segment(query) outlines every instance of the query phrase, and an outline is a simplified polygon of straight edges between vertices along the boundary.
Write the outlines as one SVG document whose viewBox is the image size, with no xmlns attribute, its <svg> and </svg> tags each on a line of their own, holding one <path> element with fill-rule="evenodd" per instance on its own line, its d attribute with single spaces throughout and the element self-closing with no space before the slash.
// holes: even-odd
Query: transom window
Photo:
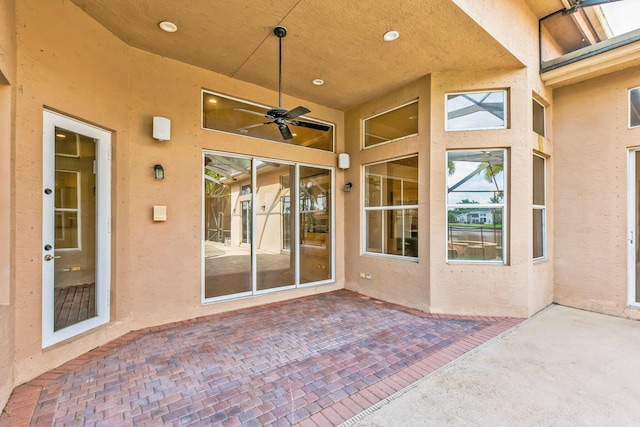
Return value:
<svg viewBox="0 0 640 427">
<path fill-rule="evenodd" d="M 505 249 L 506 237 L 502 226 L 506 223 L 506 194 L 505 190 L 506 158 L 506 151 L 502 149 L 472 151 L 451 151 L 447 153 L 447 217 L 448 261 L 505 262 Z"/>
<path fill-rule="evenodd" d="M 278 125 L 273 123 L 265 124 L 274 121 L 265 114 L 272 108 L 206 91 L 202 91 L 202 119 L 204 128 L 214 130 L 272 141 L 281 142 L 285 141 L 279 129 Z M 291 139 L 286 140 L 287 144 L 297 145 L 327 151 L 334 151 L 334 125 L 304 116 L 298 116 L 299 121 L 291 120 L 287 123 L 291 133 Z"/>
<path fill-rule="evenodd" d="M 412 156 L 368 165 L 364 167 L 365 197 L 364 220 L 364 253 L 377 254 L 417 259 L 418 252 L 418 156 Z"/>
<path fill-rule="evenodd" d="M 371 147 L 380 144 L 391 142 L 418 134 L 418 100 L 364 120 L 364 148 Z"/>
<path fill-rule="evenodd" d="M 454 93 L 446 95 L 446 118 L 445 129 L 448 131 L 471 130 L 490 129 L 504 129 L 508 126 L 506 121 L 507 113 L 507 90 L 499 90 L 497 91 Z"/>
</svg>

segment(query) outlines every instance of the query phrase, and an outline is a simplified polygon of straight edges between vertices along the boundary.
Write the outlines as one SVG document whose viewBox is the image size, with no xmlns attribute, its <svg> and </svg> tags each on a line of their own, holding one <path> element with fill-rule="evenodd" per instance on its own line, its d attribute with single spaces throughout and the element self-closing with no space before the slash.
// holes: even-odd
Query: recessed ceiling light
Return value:
<svg viewBox="0 0 640 427">
<path fill-rule="evenodd" d="M 393 30 L 386 32 L 383 37 L 384 41 L 393 41 L 399 38 L 399 32 L 394 30 Z"/>
<path fill-rule="evenodd" d="M 324 80 L 320 79 L 314 79 L 312 82 L 313 84 L 317 86 L 321 86 L 325 83 Z"/>
<path fill-rule="evenodd" d="M 239 132 L 243 134 L 249 133 L 248 132 L 248 130 L 246 129 L 240 129 Z"/>
<path fill-rule="evenodd" d="M 177 25 L 171 22 L 167 21 L 163 21 L 159 23 L 159 26 L 163 31 L 167 32 L 172 33 L 177 31 Z"/>
<path fill-rule="evenodd" d="M 207 101 L 210 103 L 216 103 L 218 102 L 215 98 L 211 98 Z"/>
<path fill-rule="evenodd" d="M 55 136 L 59 138 L 66 138 L 66 135 L 61 133 L 56 133 Z"/>
</svg>

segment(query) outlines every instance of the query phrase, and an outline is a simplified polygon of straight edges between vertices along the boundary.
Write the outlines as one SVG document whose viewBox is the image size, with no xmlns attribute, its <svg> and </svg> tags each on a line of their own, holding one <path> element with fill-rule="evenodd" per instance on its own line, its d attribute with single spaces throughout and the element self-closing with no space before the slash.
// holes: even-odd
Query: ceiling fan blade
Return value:
<svg viewBox="0 0 640 427">
<path fill-rule="evenodd" d="M 260 123 L 246 126 L 236 129 L 239 131 L 243 130 L 247 130 L 253 128 L 265 125 L 275 123 L 273 122 L 263 122 L 265 123 Z"/>
<path fill-rule="evenodd" d="M 293 136 L 289 128 L 285 123 L 279 125 L 279 129 L 282 136 L 285 140 L 291 139 L 294 137 Z"/>
<path fill-rule="evenodd" d="M 293 120 L 289 123 L 296 126 L 298 126 L 324 131 L 328 131 L 330 128 L 330 126 L 326 125 L 309 122 L 297 120 Z"/>
<path fill-rule="evenodd" d="M 255 111 L 239 108 L 234 108 L 234 111 L 238 111 L 255 115 L 262 117 L 270 117 L 264 113 L 262 113 Z"/>
<path fill-rule="evenodd" d="M 284 114 L 285 119 L 290 119 L 295 118 L 302 115 L 311 112 L 309 111 L 312 111 L 307 108 L 302 106 L 298 106 L 298 107 L 288 111 Z"/>
</svg>

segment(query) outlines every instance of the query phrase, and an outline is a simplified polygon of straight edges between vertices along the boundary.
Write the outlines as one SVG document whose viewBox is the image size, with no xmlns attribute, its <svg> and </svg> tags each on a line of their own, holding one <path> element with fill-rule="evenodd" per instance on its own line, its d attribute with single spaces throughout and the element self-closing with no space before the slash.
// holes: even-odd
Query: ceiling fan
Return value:
<svg viewBox="0 0 640 427">
<path fill-rule="evenodd" d="M 273 32 L 279 39 L 279 102 L 278 106 L 271 109 L 264 114 L 254 111 L 243 109 L 236 109 L 236 110 L 264 117 L 270 120 L 270 121 L 247 126 L 241 128 L 238 130 L 245 130 L 256 127 L 275 123 L 278 127 L 283 139 L 288 140 L 294 137 L 288 125 L 298 126 L 313 129 L 324 131 L 328 131 L 331 126 L 295 119 L 298 117 L 311 111 L 308 108 L 301 106 L 288 110 L 282 107 L 282 39 L 286 36 L 287 32 L 286 28 L 282 26 L 276 26 Z"/>
</svg>

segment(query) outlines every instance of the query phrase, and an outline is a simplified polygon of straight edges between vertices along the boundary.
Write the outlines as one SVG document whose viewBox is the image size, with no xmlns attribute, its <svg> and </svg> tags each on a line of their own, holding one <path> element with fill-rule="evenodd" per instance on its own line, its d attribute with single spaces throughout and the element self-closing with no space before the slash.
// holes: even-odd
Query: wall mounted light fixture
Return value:
<svg viewBox="0 0 640 427">
<path fill-rule="evenodd" d="M 353 184 L 350 182 L 349 182 L 344 185 L 344 192 L 350 192 L 352 188 Z"/>
<path fill-rule="evenodd" d="M 164 169 L 162 165 L 160 164 L 156 164 L 154 167 L 155 180 L 156 179 L 164 179 Z"/>
</svg>

